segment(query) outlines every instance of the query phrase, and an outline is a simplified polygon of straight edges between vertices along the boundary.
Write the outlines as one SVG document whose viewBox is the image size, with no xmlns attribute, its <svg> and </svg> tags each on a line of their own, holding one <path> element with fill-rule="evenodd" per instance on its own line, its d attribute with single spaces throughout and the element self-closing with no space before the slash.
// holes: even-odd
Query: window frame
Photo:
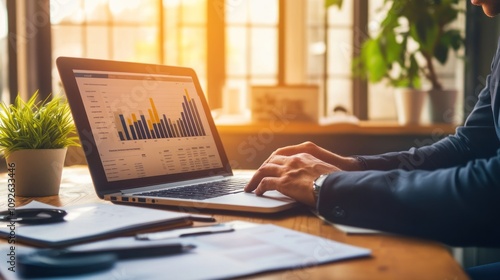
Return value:
<svg viewBox="0 0 500 280">
<path fill-rule="evenodd" d="M 206 54 L 206 78 L 207 82 L 206 93 L 210 106 L 215 109 L 222 106 L 222 94 L 227 74 L 226 64 L 225 27 L 225 13 L 230 4 L 223 0 L 206 0 L 207 25 L 206 30 Z M 278 0 L 279 6 L 277 52 L 277 84 L 304 83 L 308 78 L 303 69 L 303 62 L 295 63 L 289 61 L 290 54 L 305 54 L 305 50 L 294 48 L 304 42 L 305 35 L 291 36 L 290 29 L 294 27 L 290 22 L 290 8 L 303 9 L 307 0 L 299 0 L 300 5 L 292 5 L 285 0 Z M 358 54 L 360 46 L 367 33 L 369 0 L 353 0 L 353 28 L 352 41 L 353 49 L 352 58 Z M 353 114 L 361 120 L 368 120 L 369 116 L 369 93 L 367 82 L 358 78 L 351 78 L 352 86 L 351 94 L 353 110 Z M 11 99 L 19 93 L 18 60 L 17 48 L 9 41 L 8 53 L 9 61 L 9 86 Z M 43 63 L 47 58 L 51 60 L 51 54 L 47 55 L 47 48 L 51 53 L 50 32 L 41 30 L 42 37 L 37 43 L 43 45 L 42 52 L 37 54 L 38 67 L 37 72 L 51 75 L 51 63 Z M 17 20 L 16 10 L 19 5 L 16 0 L 6 0 L 8 13 L 9 29 L 9 34 L 16 34 L 19 28 L 15 24 Z M 163 9 L 159 11 L 159 58 L 161 63 L 165 62 L 164 53 L 164 23 Z M 323 86 L 323 100 L 326 107 L 328 96 L 326 86 Z M 321 78 L 323 85 L 327 84 L 328 76 L 324 68 L 324 74 Z M 52 80 L 41 76 L 37 79 L 42 82 Z M 49 5 L 51 0 L 40 0 L 45 5 Z M 328 28 L 328 24 L 325 19 L 325 33 Z M 328 56 L 328 45 L 326 49 L 325 60 Z M 305 16 L 302 24 L 306 27 Z M 328 41 L 325 34 L 325 44 Z M 158 0 L 158 3 L 162 4 L 162 0 Z M 296 79 L 299 75 L 303 79 Z"/>
</svg>

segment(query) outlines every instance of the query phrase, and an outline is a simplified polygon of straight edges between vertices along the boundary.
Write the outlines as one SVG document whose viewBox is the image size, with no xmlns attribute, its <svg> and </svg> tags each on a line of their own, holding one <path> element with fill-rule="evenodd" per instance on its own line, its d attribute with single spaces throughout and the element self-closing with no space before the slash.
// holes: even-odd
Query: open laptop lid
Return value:
<svg viewBox="0 0 500 280">
<path fill-rule="evenodd" d="M 58 57 L 56 62 L 85 154 L 96 192 L 99 197 L 122 190 L 214 176 L 228 176 L 233 174 L 205 98 L 194 70 L 189 68 L 137 63 L 66 57 Z"/>
</svg>

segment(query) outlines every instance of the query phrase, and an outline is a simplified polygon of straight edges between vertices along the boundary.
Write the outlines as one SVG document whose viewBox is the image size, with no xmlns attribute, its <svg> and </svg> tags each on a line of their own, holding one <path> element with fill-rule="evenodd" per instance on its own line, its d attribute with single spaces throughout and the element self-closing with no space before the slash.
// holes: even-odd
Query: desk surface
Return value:
<svg viewBox="0 0 500 280">
<path fill-rule="evenodd" d="M 371 249 L 372 257 L 342 261 L 314 267 L 268 273 L 251 277 L 261 279 L 424 279 L 468 279 L 461 267 L 453 258 L 445 246 L 437 243 L 409 238 L 384 235 L 347 235 L 333 227 L 324 223 L 304 208 L 301 207 L 272 215 L 214 211 L 204 213 L 213 215 L 220 222 L 240 220 L 258 223 L 269 223 L 342 242 Z M 65 168 L 59 196 L 35 198 L 36 200 L 56 206 L 74 205 L 95 202 L 110 203 L 101 200 L 95 195 L 87 168 L 83 166 L 77 167 Z M 4 173 L 0 178 L 0 209 L 7 209 L 7 178 Z M 33 200 L 34 198 L 16 197 L 16 205 L 21 206 Z"/>
<path fill-rule="evenodd" d="M 439 124 L 401 125 L 396 122 L 368 121 L 361 121 L 355 124 L 347 123 L 338 123 L 326 125 L 320 125 L 315 123 L 301 122 L 283 122 L 270 121 L 266 122 L 220 123 L 216 122 L 217 128 L 220 134 L 257 134 L 269 130 L 274 133 L 293 134 L 315 134 L 322 135 L 324 134 L 347 135 L 430 135 L 441 136 L 455 133 L 456 125 L 452 124 Z"/>
</svg>

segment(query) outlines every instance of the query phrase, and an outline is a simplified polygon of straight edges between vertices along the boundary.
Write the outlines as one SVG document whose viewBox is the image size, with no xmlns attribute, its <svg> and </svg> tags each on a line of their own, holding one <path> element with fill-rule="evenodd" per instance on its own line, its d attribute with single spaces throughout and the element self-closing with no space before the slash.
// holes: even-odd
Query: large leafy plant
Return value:
<svg viewBox="0 0 500 280">
<path fill-rule="evenodd" d="M 13 104 L 0 103 L 0 150 L 6 158 L 14 151 L 25 149 L 49 149 L 62 148 L 70 146 L 78 146 L 78 139 L 75 133 L 75 128 L 67 102 L 60 97 L 55 97 L 37 103 L 37 91 L 27 102 L 23 101 L 21 97 L 17 96 Z"/>
<path fill-rule="evenodd" d="M 394 86 L 401 87 L 420 88 L 422 84 L 422 78 L 426 79 L 434 90 L 444 89 L 436 73 L 436 63 L 446 64 L 450 50 L 457 51 L 463 46 L 464 40 L 459 30 L 450 26 L 456 21 L 458 16 L 462 11 L 459 5 L 462 0 L 384 0 L 384 6 L 387 10 L 387 14 L 380 24 L 379 32 L 374 36 L 369 38 L 362 44 L 359 57 L 354 60 L 354 73 L 373 83 L 385 80 Z M 339 5 L 339 0 L 331 0 L 332 4 Z"/>
</svg>

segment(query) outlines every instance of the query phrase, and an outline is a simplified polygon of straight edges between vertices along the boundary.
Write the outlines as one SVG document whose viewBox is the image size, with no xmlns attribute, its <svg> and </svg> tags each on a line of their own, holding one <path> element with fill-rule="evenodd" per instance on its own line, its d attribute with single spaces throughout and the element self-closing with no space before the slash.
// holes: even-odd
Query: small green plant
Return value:
<svg viewBox="0 0 500 280">
<path fill-rule="evenodd" d="M 354 75 L 362 78 L 372 83 L 377 83 L 383 80 L 396 87 L 406 87 L 418 89 L 422 87 L 422 78 L 428 81 L 433 90 L 442 90 L 443 86 L 436 73 L 436 62 L 446 64 L 450 50 L 457 52 L 464 44 L 464 39 L 458 29 L 452 27 L 452 23 L 456 21 L 460 13 L 465 12 L 459 7 L 463 0 L 384 0 L 382 9 L 387 9 L 386 17 L 382 19 L 378 33 L 368 38 L 360 47 L 360 55 L 353 60 L 353 69 Z M 333 6 L 342 7 L 342 0 L 325 0 L 326 7 Z"/>
<path fill-rule="evenodd" d="M 8 157 L 10 153 L 18 150 L 29 149 L 54 149 L 72 146 L 79 146 L 78 138 L 75 133 L 75 128 L 67 101 L 59 97 L 54 97 L 49 100 L 47 99 L 41 102 L 37 102 L 38 92 L 37 92 L 26 102 L 18 95 L 13 104 L 0 103 L 0 152 L 3 152 L 4 157 Z"/>
<path fill-rule="evenodd" d="M 439 90 L 443 88 L 436 71 L 436 63 L 445 64 L 450 50 L 457 51 L 464 45 L 464 39 L 459 30 L 451 27 L 453 23 L 461 12 L 460 4 L 461 0 L 384 0 L 384 7 L 388 7 L 387 15 L 381 23 L 381 28 L 378 34 L 366 40 L 361 47 L 361 54 L 354 62 L 355 73 L 373 83 L 385 80 L 394 86 L 400 87 L 421 88 L 423 78 L 429 82 L 432 89 Z"/>
</svg>

